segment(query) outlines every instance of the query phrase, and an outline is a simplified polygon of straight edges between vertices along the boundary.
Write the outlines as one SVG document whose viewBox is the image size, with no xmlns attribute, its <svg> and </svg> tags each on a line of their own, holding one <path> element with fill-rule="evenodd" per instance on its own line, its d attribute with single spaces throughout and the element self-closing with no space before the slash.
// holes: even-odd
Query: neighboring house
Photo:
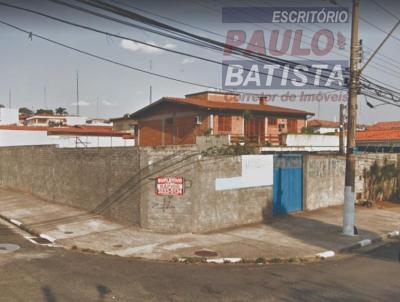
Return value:
<svg viewBox="0 0 400 302">
<path fill-rule="evenodd" d="M 374 124 L 367 127 L 367 130 L 400 130 L 400 121 L 389 121 L 387 122 L 379 122 Z"/>
<path fill-rule="evenodd" d="M 376 130 L 372 130 L 371 131 L 369 127 L 367 131 L 361 131 L 357 132 L 356 141 L 357 145 L 357 149 L 361 151 L 380 152 L 400 152 L 400 130 L 389 130 L 374 128 L 372 128 Z"/>
<path fill-rule="evenodd" d="M 26 121 L 26 125 L 29 126 L 41 127 L 54 126 L 66 126 L 85 125 L 87 120 L 87 117 L 76 116 L 56 115 L 34 115 L 32 116 L 27 118 Z"/>
<path fill-rule="evenodd" d="M 108 119 L 100 118 L 94 118 L 86 120 L 86 124 L 88 125 L 101 126 L 112 126 L 112 122 Z"/>
<path fill-rule="evenodd" d="M 19 124 L 19 118 L 18 109 L 2 108 L 0 108 L 0 125 L 15 125 Z"/>
<path fill-rule="evenodd" d="M 128 116 L 124 116 L 124 117 L 110 119 L 111 123 L 112 122 L 114 132 L 115 131 L 119 131 L 128 133 L 133 135 L 134 133 L 135 127 L 137 126 L 137 122 L 133 119 Z"/>
<path fill-rule="evenodd" d="M 188 95 L 184 98 L 170 97 L 165 97 L 129 115 L 138 122 L 135 133 L 137 145 L 147 146 L 181 144 L 194 144 L 197 136 L 210 135 L 228 135 L 234 140 L 245 140 L 254 142 L 262 145 L 268 143 L 279 146 L 281 133 L 299 133 L 304 128 L 307 118 L 314 114 L 306 111 L 268 105 L 267 97 L 261 97 L 258 104 L 250 104 L 240 103 L 239 94 L 218 92 L 210 92 L 206 91 Z"/>
<path fill-rule="evenodd" d="M 338 133 L 340 130 L 340 126 L 339 122 L 330 121 L 326 120 L 312 119 L 314 120 L 307 121 L 307 128 L 313 130 L 314 133 L 324 134 L 331 133 Z"/>
<path fill-rule="evenodd" d="M 82 147 L 86 148 L 93 147 L 111 147 L 134 146 L 134 139 L 130 136 L 123 132 L 113 131 L 112 127 L 108 126 L 84 126 L 62 127 L 42 127 L 38 126 L 34 127 L 30 126 L 13 126 L 0 126 L 0 146 L 18 146 L 41 145 L 57 145 L 61 148 L 71 148 Z"/>
</svg>

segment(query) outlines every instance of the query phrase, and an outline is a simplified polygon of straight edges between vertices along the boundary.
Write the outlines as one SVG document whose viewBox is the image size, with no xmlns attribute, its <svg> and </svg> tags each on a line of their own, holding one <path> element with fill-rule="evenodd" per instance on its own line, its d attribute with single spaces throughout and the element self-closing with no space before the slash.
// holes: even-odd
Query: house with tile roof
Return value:
<svg viewBox="0 0 400 302">
<path fill-rule="evenodd" d="M 209 91 L 205 91 L 186 95 L 185 98 L 171 97 L 165 97 L 133 113 L 129 116 L 137 122 L 135 137 L 137 144 L 143 146 L 194 144 L 197 136 L 212 135 L 229 135 L 232 141 L 244 140 L 262 145 L 266 144 L 279 145 L 281 134 L 290 133 L 300 133 L 306 124 L 306 120 L 314 114 L 301 110 L 269 105 L 267 97 L 260 97 L 258 104 L 240 103 L 240 94 Z"/>
<path fill-rule="evenodd" d="M 311 129 L 316 133 L 322 134 L 331 133 L 338 133 L 340 130 L 340 124 L 339 122 L 324 120 L 316 119 L 312 119 L 314 120 L 307 121 L 307 128 Z"/>
<path fill-rule="evenodd" d="M 381 127 L 374 128 L 363 131 L 358 131 L 356 137 L 357 147 L 359 150 L 373 152 L 400 152 L 400 129 L 385 129 Z"/>
</svg>

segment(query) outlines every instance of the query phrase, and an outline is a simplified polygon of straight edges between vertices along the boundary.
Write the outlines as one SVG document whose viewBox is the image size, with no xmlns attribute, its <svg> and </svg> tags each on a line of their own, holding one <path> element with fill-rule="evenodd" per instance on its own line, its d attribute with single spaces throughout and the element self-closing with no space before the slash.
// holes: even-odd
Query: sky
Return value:
<svg viewBox="0 0 400 302">
<path fill-rule="evenodd" d="M 151 84 L 153 101 L 165 96 L 175 96 L 179 97 L 206 89 L 152 76 L 96 59 L 44 41 L 0 24 L 0 104 L 8 105 L 11 90 L 12 107 L 27 107 L 31 109 L 65 107 L 69 113 L 76 113 L 76 74 L 79 73 L 80 114 L 90 117 L 114 117 L 133 112 L 150 103 L 149 94 Z M 180 79 L 222 88 L 222 66 L 152 48 L 121 39 L 72 27 L 44 17 L 0 6 L 0 20 L 80 49 L 135 67 Z M 311 37 L 322 28 L 320 24 L 288 24 L 276 25 L 247 22 L 222 23 L 222 7 L 258 7 L 333 6 L 326 0 L 292 1 L 225 0 L 151 1 L 107 0 L 113 3 L 171 25 L 223 42 L 229 30 L 244 30 L 249 36 L 257 30 L 262 30 L 268 42 L 272 30 L 304 30 L 303 47 L 309 46 Z M 174 50 L 186 52 L 219 61 L 236 58 L 178 41 L 80 12 L 46 0 L 1 0 L 4 2 L 36 10 L 53 16 Z M 374 4 L 372 0 L 361 0 L 360 37 L 363 41 L 366 58 L 386 36 L 376 26 L 389 33 L 397 19 Z M 400 58 L 398 54 L 400 43 L 400 30 L 397 30 L 382 48 L 378 55 L 366 69 L 364 74 L 394 87 L 399 87 Z M 338 120 L 339 102 L 303 102 L 295 101 L 277 101 L 273 104 L 315 112 L 317 118 L 333 120 Z M 399 119 L 400 107 L 382 106 L 372 109 L 365 105 L 365 97 L 359 96 L 358 117 L 360 124 Z M 318 59 L 348 60 L 349 49 L 350 23 L 334 29 L 343 33 L 346 38 L 346 48 Z M 400 16 L 400 4 L 395 1 L 384 0 L 378 2 L 391 13 Z M 351 6 L 351 1 L 337 0 L 341 7 Z M 266 90 L 247 90 L 251 93 L 272 93 Z M 300 60 L 290 55 L 281 57 L 290 60 Z M 374 105 L 379 102 L 370 100 Z M 285 91 L 273 91 L 280 94 Z"/>
</svg>

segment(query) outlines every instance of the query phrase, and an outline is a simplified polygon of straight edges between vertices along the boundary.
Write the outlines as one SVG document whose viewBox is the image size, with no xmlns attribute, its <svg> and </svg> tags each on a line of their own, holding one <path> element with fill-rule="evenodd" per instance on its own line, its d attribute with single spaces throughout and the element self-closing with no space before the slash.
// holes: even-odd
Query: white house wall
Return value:
<svg viewBox="0 0 400 302">
<path fill-rule="evenodd" d="M 48 136 L 46 131 L 37 131 L 15 130 L 6 130 L 0 129 L 0 147 L 11 146 L 20 146 L 43 145 L 56 145 L 60 148 L 76 148 L 89 147 L 87 148 L 96 147 L 115 147 L 134 146 L 134 139 L 124 139 L 120 137 L 102 136 L 70 136 L 62 135 L 64 136 L 54 135 Z"/>
</svg>

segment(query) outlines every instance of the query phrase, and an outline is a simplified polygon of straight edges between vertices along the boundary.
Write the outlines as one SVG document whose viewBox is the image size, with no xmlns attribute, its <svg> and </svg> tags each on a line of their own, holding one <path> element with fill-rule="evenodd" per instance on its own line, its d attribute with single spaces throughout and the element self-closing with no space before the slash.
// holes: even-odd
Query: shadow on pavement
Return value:
<svg viewBox="0 0 400 302">
<path fill-rule="evenodd" d="M 337 250 L 345 248 L 366 238 L 370 238 L 371 239 L 379 237 L 379 234 L 374 232 L 369 231 L 360 227 L 358 229 L 359 235 L 352 237 L 346 236 L 342 234 L 341 217 L 335 212 L 328 213 L 328 215 L 324 212 L 319 216 L 317 211 L 313 213 L 301 213 L 275 217 L 263 223 L 270 228 L 276 229 L 280 233 L 288 237 L 287 239 L 293 238 L 306 244 L 319 247 L 328 250 Z M 314 218 L 318 215 L 318 219 Z M 314 217 L 309 217 L 313 215 Z"/>
</svg>

